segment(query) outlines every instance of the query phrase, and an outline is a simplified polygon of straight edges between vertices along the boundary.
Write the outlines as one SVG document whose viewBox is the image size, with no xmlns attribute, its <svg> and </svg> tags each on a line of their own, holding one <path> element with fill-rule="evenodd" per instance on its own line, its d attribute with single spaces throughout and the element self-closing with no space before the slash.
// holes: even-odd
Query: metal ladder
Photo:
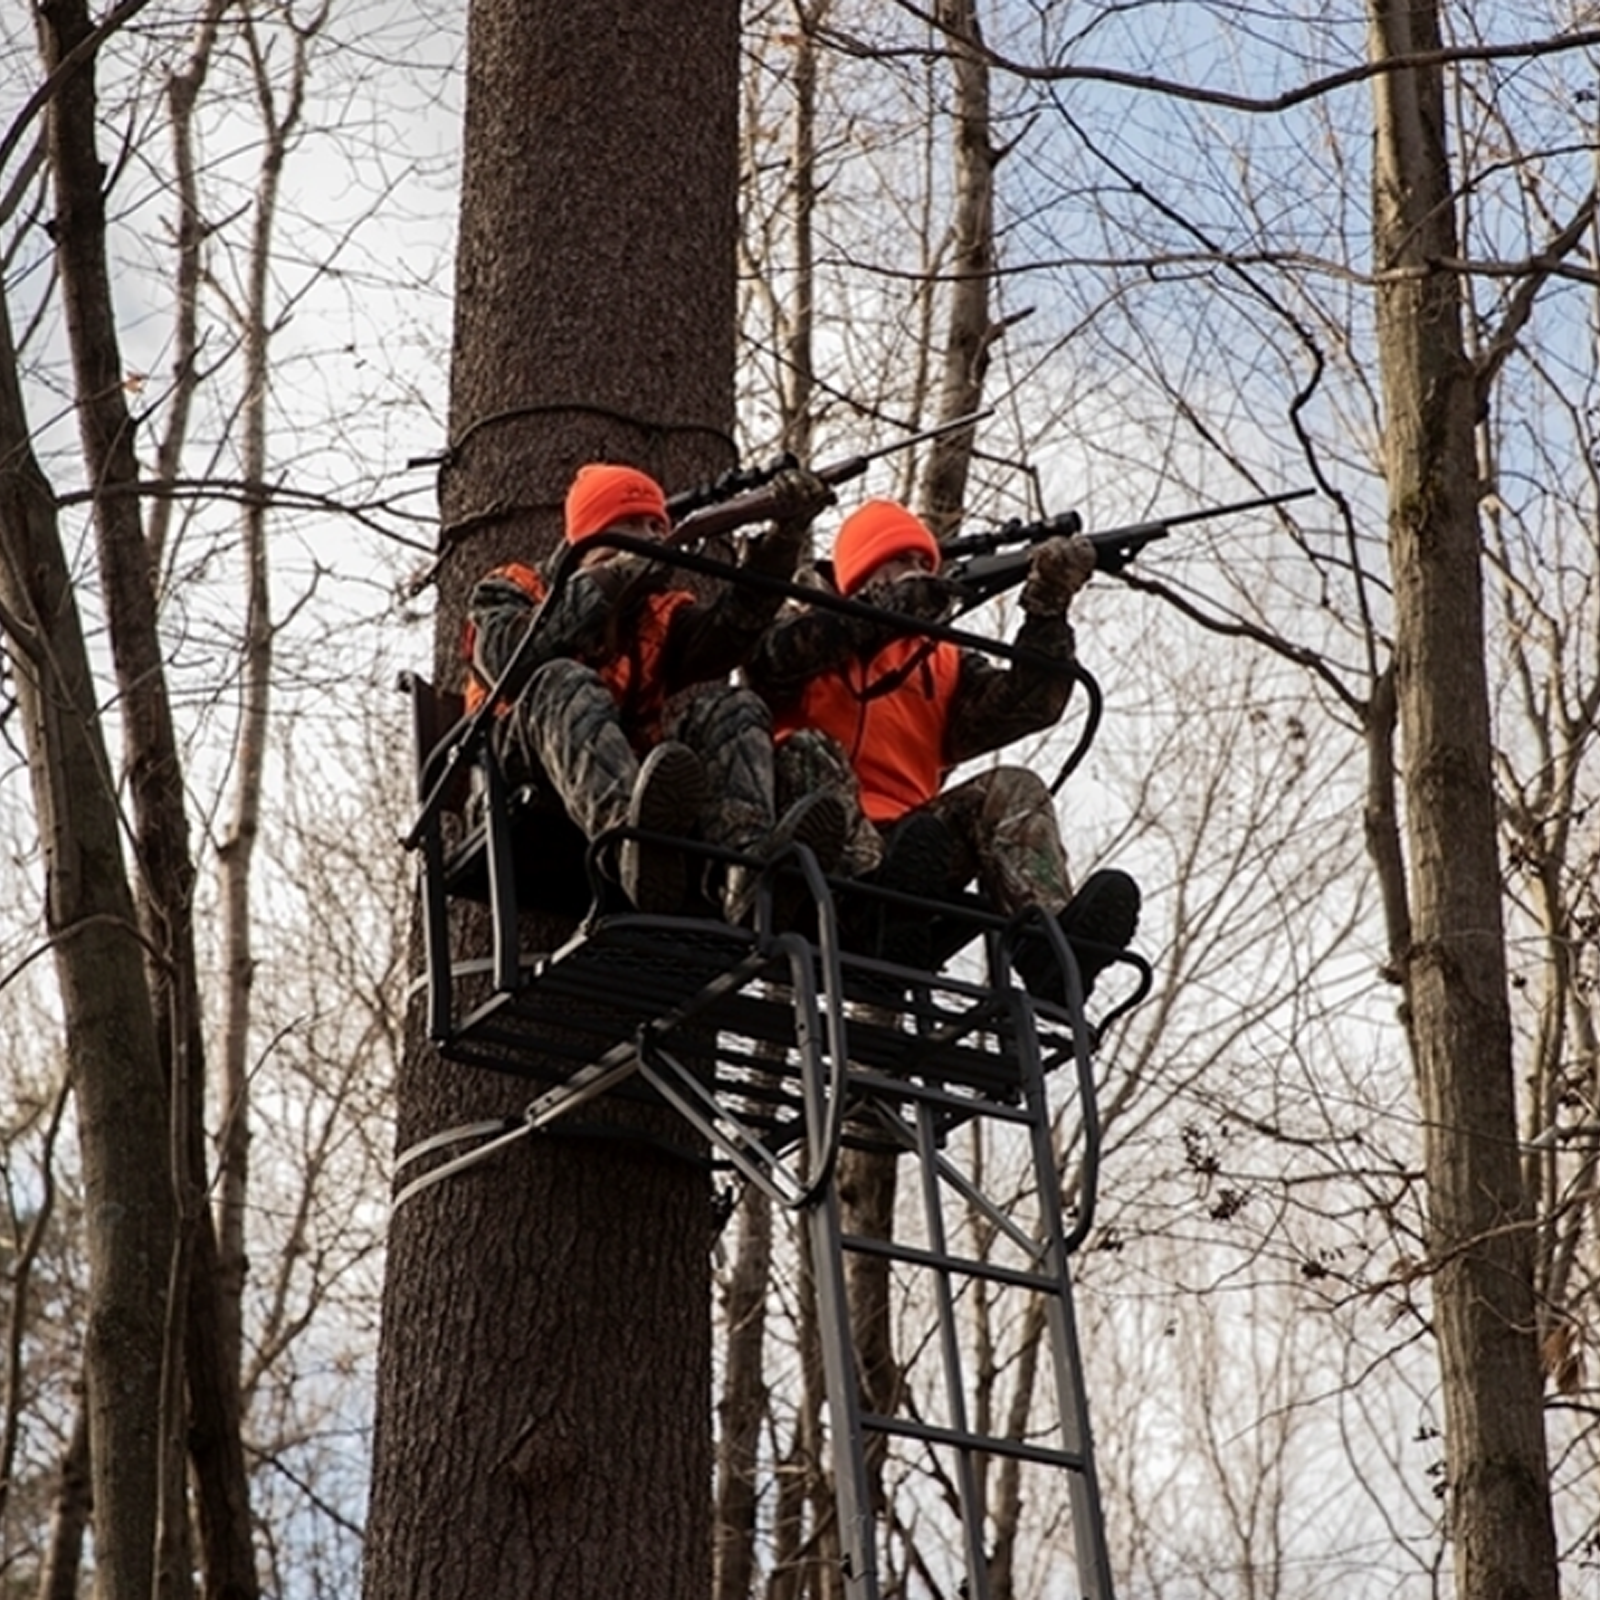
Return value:
<svg viewBox="0 0 1600 1600">
<path fill-rule="evenodd" d="M 487 890 L 494 930 L 492 959 L 453 963 L 444 924 L 448 876 L 439 843 L 423 838 L 430 934 L 425 992 L 431 1036 L 449 1058 L 532 1079 L 540 1089 L 521 1117 L 445 1131 L 403 1153 L 399 1202 L 526 1134 L 567 1122 L 611 1095 L 670 1104 L 725 1164 L 802 1218 L 815 1273 L 843 1582 L 848 1600 L 878 1600 L 881 1574 L 866 1440 L 872 1435 L 951 1462 L 967 1600 L 992 1594 L 982 1488 L 985 1457 L 1064 1474 L 1082 1600 L 1114 1600 L 1067 1265 L 1092 1223 L 1099 1146 L 1089 1028 L 1070 951 L 1052 930 L 1069 977 L 1067 1006 L 1037 1005 L 1012 981 L 1009 954 L 1020 925 L 979 909 L 926 905 L 983 950 L 977 980 L 896 967 L 841 948 L 834 896 L 868 892 L 824 879 L 808 850 L 794 852 L 815 910 L 807 935 L 772 927 L 772 869 L 765 874 L 753 929 L 700 918 L 593 914 L 560 950 L 529 957 L 516 951 L 517 906 L 507 844 L 493 835 L 500 808 L 491 803 Z M 1042 1304 L 1060 1442 L 1011 1437 L 976 1422 L 957 1318 L 963 1296 L 979 1284 Z M 863 1409 L 846 1287 L 846 1256 L 875 1255 L 927 1279 L 934 1313 L 937 1380 L 916 1391 L 917 1414 L 879 1414 Z M 846 1139 L 896 1151 L 915 1174 L 923 1213 L 917 1242 L 845 1234 L 834 1166 Z M 979 1137 L 1010 1146 L 1033 1201 L 1027 1223 L 1013 1214 L 1020 1189 L 998 1200 L 950 1152 Z M 1063 1215 L 1052 1103 L 1075 1100 L 1077 1198 L 1070 1229 Z M 959 1251 L 948 1215 L 952 1200 L 983 1221 L 1009 1261 Z M 1110 1016 L 1129 1010 L 1149 988 L 1149 967 L 1129 957 L 1141 984 Z"/>
<path fill-rule="evenodd" d="M 891 1082 L 852 1066 L 848 1076 L 856 1128 L 871 1128 L 914 1174 L 921 1233 L 916 1243 L 844 1233 L 836 1185 L 817 1194 L 804 1213 L 817 1289 L 820 1334 L 829 1409 L 845 1594 L 852 1600 L 877 1600 L 881 1585 L 867 1441 L 874 1433 L 946 1458 L 961 1520 L 960 1557 L 967 1600 L 987 1600 L 991 1593 L 982 1458 L 1006 1458 L 1064 1474 L 1079 1592 L 1084 1600 L 1113 1600 L 1113 1586 L 1094 1460 L 1069 1269 L 1069 1257 L 1091 1228 L 1097 1133 L 1085 1027 L 1041 1014 L 1022 991 L 1004 983 L 989 990 L 996 1000 L 990 1037 L 998 1062 L 1010 1062 L 1015 1093 L 953 1095 L 934 1073 L 897 1075 Z M 1055 1442 L 1013 1437 L 978 1423 L 958 1316 L 963 1296 L 976 1282 L 1039 1298 L 1059 1428 Z M 864 1410 L 846 1286 L 845 1258 L 853 1253 L 876 1256 L 925 1279 L 937 1321 L 933 1382 L 919 1394 L 918 1415 L 884 1415 Z M 1031 1227 L 1020 1227 L 1005 1204 L 948 1153 L 957 1125 L 969 1139 L 997 1135 L 1023 1147 L 1035 1205 Z M 1073 1063 L 1082 1113 L 1078 1203 L 1070 1229 L 1064 1216 L 1045 1064 L 1064 1065 L 1064 1053 Z M 951 1208 L 979 1217 L 1010 1249 L 1010 1263 L 960 1250 L 952 1240 Z M 953 997 L 936 979 L 912 999 L 912 1013 L 922 1026 L 975 994 Z"/>
</svg>

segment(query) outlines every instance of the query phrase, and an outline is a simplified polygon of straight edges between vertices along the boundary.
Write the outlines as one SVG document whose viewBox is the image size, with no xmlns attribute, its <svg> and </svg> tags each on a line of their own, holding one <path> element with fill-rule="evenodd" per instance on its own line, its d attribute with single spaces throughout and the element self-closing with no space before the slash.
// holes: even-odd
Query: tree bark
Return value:
<svg viewBox="0 0 1600 1600">
<path fill-rule="evenodd" d="M 27 1407 L 24 1351 L 37 1314 L 34 1273 L 55 1213 L 56 1185 L 55 1170 L 56 1148 L 69 1099 L 69 1090 L 64 1082 L 54 1095 L 44 1125 L 36 1179 L 37 1196 L 26 1222 L 12 1209 L 10 1236 L 4 1243 L 8 1297 L 4 1323 L 3 1357 L 0 1363 L 0 1441 L 0 1524 L 8 1514 Z"/>
<path fill-rule="evenodd" d="M 798 1270 L 796 1334 L 801 1377 L 790 1445 L 779 1465 L 773 1524 L 773 1560 L 766 1590 L 767 1600 L 838 1600 L 842 1590 L 839 1572 L 839 1545 L 833 1477 L 824 1458 L 823 1410 L 825 1395 L 815 1276 L 807 1230 L 798 1226 L 794 1231 Z"/>
<path fill-rule="evenodd" d="M 1460 1600 L 1555 1600 L 1558 1584 L 1544 1439 L 1531 1268 L 1531 1210 L 1519 1169 L 1486 670 L 1474 436 L 1477 384 L 1463 345 L 1459 283 L 1436 263 L 1458 258 L 1439 71 L 1426 67 L 1376 77 L 1374 212 L 1379 353 L 1385 404 L 1385 466 L 1395 610 L 1397 701 L 1401 734 L 1412 926 L 1403 969 L 1409 1036 L 1422 1102 L 1436 1332 L 1441 1358 L 1451 1527 Z M 1414 0 L 1370 0 L 1371 54 L 1380 60 L 1439 47 L 1437 7 Z"/>
<path fill-rule="evenodd" d="M 276 628 L 272 613 L 267 512 L 268 416 L 272 325 L 270 311 L 272 252 L 282 171 L 301 113 L 306 82 L 308 40 L 320 23 L 293 29 L 291 60 L 281 111 L 254 20 L 246 16 L 243 25 L 255 78 L 256 99 L 265 141 L 256 185 L 245 296 L 237 311 L 245 365 L 239 434 L 242 475 L 248 492 L 239 523 L 245 570 L 245 613 L 239 721 L 234 747 L 235 777 L 232 822 L 218 852 L 224 929 L 225 1015 L 221 1044 L 220 1101 L 215 1216 L 218 1261 L 219 1353 L 238 1387 L 242 1370 L 244 1289 L 248 1273 L 246 1234 L 250 1176 L 251 1104 L 248 1060 L 255 967 L 251 889 L 252 866 L 260 830 L 263 787 L 269 734 Z"/>
<path fill-rule="evenodd" d="M 88 1421 L 83 1407 L 79 1407 L 74 1417 L 72 1430 L 60 1466 L 60 1482 L 55 1498 L 37 1593 L 40 1600 L 77 1600 L 85 1537 L 93 1509 Z"/>
<path fill-rule="evenodd" d="M 992 343 L 998 331 L 991 317 L 991 285 L 996 269 L 994 226 L 994 173 L 999 157 L 991 140 L 989 67 L 974 46 L 982 43 L 976 0 L 938 0 L 936 15 L 950 42 L 954 105 L 951 182 L 954 197 L 947 330 L 935 421 L 943 423 L 976 410 L 982 402 Z M 956 531 L 963 516 L 974 434 L 964 430 L 935 439 L 930 449 L 922 492 L 923 515 L 937 538 L 946 538 Z"/>
<path fill-rule="evenodd" d="M 845 1258 L 846 1290 L 863 1408 L 883 1416 L 895 1416 L 901 1405 L 902 1374 L 894 1349 L 891 1261 L 886 1257 L 852 1250 Z M 839 1155 L 837 1180 L 841 1230 L 846 1234 L 887 1241 L 893 1240 L 899 1152 L 847 1147 Z M 881 1524 L 886 1516 L 884 1472 L 888 1451 L 888 1436 L 874 1431 L 864 1439 L 871 1508 Z"/>
<path fill-rule="evenodd" d="M 166 408 L 167 422 L 155 450 L 156 481 L 167 485 L 179 477 L 194 400 L 201 381 L 200 363 L 199 302 L 207 227 L 201 212 L 196 157 L 195 111 L 209 71 L 221 16 L 232 0 L 208 0 L 194 27 L 189 55 L 182 67 L 171 72 L 166 83 L 166 99 L 171 121 L 174 193 L 177 205 L 171 377 Z M 178 503 L 175 497 L 158 495 L 149 508 L 147 535 L 152 570 L 159 575 L 165 557 L 172 518 Z"/>
<path fill-rule="evenodd" d="M 786 362 L 781 381 L 783 444 L 804 462 L 812 459 L 816 378 L 814 341 L 816 325 L 815 304 L 816 279 L 814 222 L 817 199 L 817 99 L 819 60 L 817 30 L 828 21 L 832 0 L 795 0 L 794 116 L 787 189 L 794 240 L 794 288 L 785 337 Z"/>
<path fill-rule="evenodd" d="M 702 1600 L 711 1583 L 709 1192 L 699 1168 L 620 1139 L 577 1140 L 557 1130 L 413 1199 L 393 1218 L 380 1349 L 374 1472 L 364 1583 L 369 1600 L 496 1595 Z M 588 458 L 628 459 L 674 487 L 713 476 L 733 462 L 739 12 L 731 0 L 685 8 L 663 0 L 622 10 L 588 0 L 479 0 L 471 9 L 451 405 L 453 451 L 440 488 L 444 523 L 436 674 L 453 678 L 466 595 L 481 571 L 505 558 L 536 559 L 557 544 L 561 499 L 575 469 Z M 414 1019 L 397 1086 L 399 1145 L 527 1102 L 527 1085 L 438 1060 Z M 687 1144 L 687 1129 L 668 1121 L 661 1130 Z"/>
</svg>

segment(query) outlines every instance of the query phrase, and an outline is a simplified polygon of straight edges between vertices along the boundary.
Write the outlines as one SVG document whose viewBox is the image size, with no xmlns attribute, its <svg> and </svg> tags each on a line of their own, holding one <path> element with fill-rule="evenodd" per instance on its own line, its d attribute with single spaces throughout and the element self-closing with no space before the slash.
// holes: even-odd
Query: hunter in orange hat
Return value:
<svg viewBox="0 0 1600 1600">
<path fill-rule="evenodd" d="M 707 600 L 683 586 L 671 565 L 607 543 L 607 534 L 660 542 L 671 532 L 666 496 L 657 480 L 630 464 L 591 463 L 579 469 L 565 498 L 564 533 L 578 560 L 554 595 L 547 571 L 517 563 L 500 566 L 478 582 L 470 599 L 466 641 L 468 706 L 480 705 L 517 649 L 540 603 L 550 595 L 522 664 L 530 673 L 496 724 L 495 736 L 514 781 L 545 786 L 590 839 L 615 827 L 629 830 L 617 854 L 619 880 L 627 897 L 641 912 L 670 913 L 679 910 L 690 886 L 682 849 L 633 835 L 694 836 L 758 862 L 795 838 L 810 845 L 829 871 L 842 843 L 846 819 L 837 795 L 805 795 L 779 820 L 774 809 L 774 758 L 769 712 L 757 695 L 727 683 L 773 617 L 779 598 L 744 585 L 724 584 Z M 790 469 L 772 482 L 778 511 L 771 527 L 746 543 L 742 564 L 750 571 L 788 578 L 810 525 L 833 492 L 808 470 Z M 726 868 L 718 888 L 726 914 L 743 916 L 759 868 Z"/>
<path fill-rule="evenodd" d="M 899 503 L 884 499 L 868 500 L 845 520 L 837 534 L 833 554 L 833 575 L 840 593 L 851 597 L 869 581 L 882 583 L 914 571 L 936 574 L 942 561 L 939 545 L 923 522 Z"/>
<path fill-rule="evenodd" d="M 852 790 L 883 842 L 879 883 L 936 899 L 976 876 L 985 898 L 1008 915 L 1036 905 L 1057 918 L 1076 952 L 1086 995 L 1098 971 L 1133 938 L 1141 900 L 1132 878 L 1115 870 L 1096 872 L 1073 896 L 1052 795 L 1039 776 L 1019 766 L 997 766 L 950 788 L 945 779 L 955 767 L 1058 722 L 1074 682 L 1075 643 L 1067 609 L 1092 572 L 1095 549 L 1084 537 L 1053 538 L 1036 547 L 1018 602 L 1025 618 L 1016 640 L 1028 653 L 1001 668 L 979 651 L 906 629 L 906 620 L 938 624 L 950 617 L 956 596 L 939 575 L 940 547 L 923 521 L 898 502 L 872 499 L 843 520 L 834 545 L 831 571 L 839 594 L 874 607 L 879 617 L 848 616 L 822 607 L 793 607 L 772 625 L 750 659 L 748 678 L 772 708 L 785 788 Z M 881 955 L 908 966 L 927 968 L 934 958 L 930 920 L 892 917 L 880 931 Z M 1060 1002 L 1065 996 L 1062 975 L 1043 933 L 1019 945 L 1017 965 L 1031 991 Z"/>
<path fill-rule="evenodd" d="M 665 493 L 657 481 L 641 470 L 626 465 L 596 462 L 581 466 L 567 493 L 564 508 L 564 530 L 566 541 L 575 545 L 606 531 L 620 531 L 637 519 L 650 536 L 663 539 L 671 527 Z"/>
</svg>

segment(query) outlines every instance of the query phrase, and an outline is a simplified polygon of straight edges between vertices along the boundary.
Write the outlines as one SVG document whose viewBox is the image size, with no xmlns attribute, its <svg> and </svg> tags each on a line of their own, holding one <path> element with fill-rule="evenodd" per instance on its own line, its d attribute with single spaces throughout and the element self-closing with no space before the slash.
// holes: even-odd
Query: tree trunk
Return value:
<svg viewBox="0 0 1600 1600">
<path fill-rule="evenodd" d="M 839 1542 L 833 1477 L 825 1460 L 823 1414 L 825 1395 L 815 1276 L 807 1230 L 801 1225 L 793 1230 L 798 1266 L 796 1334 L 800 1369 L 799 1393 L 789 1448 L 778 1465 L 773 1524 L 773 1558 L 766 1591 L 768 1600 L 838 1600 L 842 1590 L 839 1573 Z"/>
<path fill-rule="evenodd" d="M 75 1414 L 69 1440 L 60 1465 L 60 1483 L 56 1493 L 40 1573 L 37 1600 L 77 1600 L 85 1537 L 93 1508 L 90 1477 L 89 1432 L 85 1410 L 80 1406 Z"/>
<path fill-rule="evenodd" d="M 1457 257 L 1440 73 L 1423 68 L 1376 77 L 1374 214 L 1379 350 L 1385 402 L 1385 459 L 1395 611 L 1397 702 L 1402 743 L 1412 928 L 1403 968 L 1409 1035 L 1422 1103 L 1436 1330 L 1441 1358 L 1451 1522 L 1460 1600 L 1554 1599 L 1557 1584 L 1531 1277 L 1531 1213 L 1519 1170 L 1485 659 L 1474 439 L 1476 383 L 1462 343 L 1459 283 L 1435 263 Z M 1371 0 L 1372 54 L 1378 60 L 1439 48 L 1438 18 L 1433 4 Z"/>
<path fill-rule="evenodd" d="M 991 318 L 991 284 L 996 268 L 994 228 L 994 173 L 999 157 L 991 141 L 989 67 L 973 46 L 982 44 L 976 0 L 939 0 L 935 11 L 951 47 L 954 108 L 951 182 L 954 196 L 947 332 L 935 421 L 943 423 L 976 410 L 982 403 L 991 346 L 998 331 Z M 937 438 L 929 452 L 922 493 L 922 513 L 937 538 L 947 538 L 959 527 L 965 504 L 974 435 L 969 429 Z"/>
<path fill-rule="evenodd" d="M 816 378 L 814 345 L 816 272 L 814 220 L 817 202 L 817 98 L 819 62 L 818 29 L 828 21 L 833 0 L 815 0 L 811 5 L 795 0 L 794 116 L 787 188 L 789 218 L 794 235 L 793 293 L 788 315 L 785 343 L 786 365 L 781 379 L 783 444 L 804 462 L 812 459 Z"/>
<path fill-rule="evenodd" d="M 862 1407 L 877 1414 L 892 1417 L 900 1410 L 903 1376 L 894 1349 L 891 1259 L 866 1252 L 851 1251 L 845 1258 L 846 1287 Z M 845 1234 L 887 1241 L 893 1240 L 899 1153 L 892 1150 L 845 1148 L 839 1155 L 837 1183 L 840 1203 L 840 1227 Z M 888 1435 L 872 1431 L 864 1442 L 871 1510 L 882 1525 L 886 1511 L 884 1473 L 888 1452 Z"/>
<path fill-rule="evenodd" d="M 409 1201 L 391 1229 L 379 1367 L 377 1432 L 365 1578 L 368 1600 L 489 1595 L 703 1600 L 711 1582 L 709 1191 L 698 1167 L 623 1140 L 569 1138 L 557 1130 Z M 715 475 L 733 462 L 738 13 L 731 0 L 687 8 L 662 1 L 622 10 L 590 0 L 478 0 L 471 10 L 451 409 L 453 451 L 441 485 L 444 549 L 435 671 L 451 676 L 469 586 L 497 560 L 538 558 L 557 544 L 561 499 L 575 469 L 589 458 L 629 459 L 675 487 Z M 397 1087 L 401 1148 L 443 1128 L 525 1105 L 528 1085 L 440 1061 L 422 1040 L 415 1016 Z M 686 1145 L 688 1129 L 666 1121 L 661 1130 Z"/>
<path fill-rule="evenodd" d="M 725 1295 L 727 1335 L 722 1398 L 719 1407 L 716 1537 L 713 1600 L 749 1600 L 756 1568 L 755 1544 L 760 1488 L 760 1443 L 762 1426 L 768 1415 L 764 1368 L 766 1309 L 772 1258 L 772 1202 L 764 1192 L 752 1185 L 746 1189 L 740 1206 L 737 1248 Z"/>
<path fill-rule="evenodd" d="M 180 474 L 194 400 L 200 384 L 199 300 L 208 227 L 201 211 L 197 164 L 196 106 L 208 76 L 221 17 L 231 0 L 208 0 L 193 29 L 188 59 L 166 79 L 166 98 L 172 128 L 173 188 L 177 208 L 171 372 L 166 405 L 167 422 L 155 450 L 155 478 L 162 484 L 172 483 Z M 177 498 L 161 494 L 151 503 L 146 530 L 152 570 L 161 573 Z"/>
<path fill-rule="evenodd" d="M 86 67 L 68 81 L 51 106 L 49 145 L 57 197 L 56 240 L 85 466 L 97 492 L 94 509 L 101 582 L 119 688 L 138 873 L 137 898 L 145 937 L 157 1049 L 162 1051 L 172 1110 L 168 1157 L 162 1164 L 178 1195 L 180 1238 L 167 1289 L 173 1306 L 183 1306 L 182 1345 L 169 1342 L 168 1431 L 197 1445 L 195 1481 L 206 1593 L 227 1600 L 252 1600 L 256 1586 L 236 1372 L 209 1357 L 220 1315 L 213 1235 L 205 1200 L 204 1060 L 193 930 L 194 865 L 190 854 L 182 771 L 167 692 L 150 555 L 140 520 L 133 421 L 127 407 L 107 263 L 104 171 L 95 150 L 96 92 L 93 71 Z M 188 1507 L 181 1467 L 163 1470 L 164 1559 L 173 1591 L 187 1590 Z M 54 0 L 39 10 L 46 63 L 53 68 L 92 32 L 83 0 Z M 184 1425 L 180 1373 L 185 1377 L 193 1428 Z"/>
<path fill-rule="evenodd" d="M 256 71 L 256 94 L 266 140 L 257 180 L 245 295 L 237 310 L 244 360 L 243 392 L 238 433 L 242 474 L 248 494 L 239 520 L 245 571 L 245 619 L 232 819 L 218 854 L 224 943 L 225 1017 L 221 1042 L 221 1078 L 215 1216 L 220 1327 L 219 1354 L 239 1386 L 243 1351 L 243 1295 L 248 1272 L 246 1233 L 250 1180 L 251 1109 L 249 1055 L 255 969 L 251 891 L 252 866 L 260 828 L 277 627 L 272 616 L 268 530 L 268 405 L 272 327 L 272 253 L 283 167 L 301 115 L 307 75 L 307 47 L 321 20 L 293 30 L 291 64 L 280 111 L 253 20 L 246 16 L 243 27 Z"/>
<path fill-rule="evenodd" d="M 83 1165 L 90 1304 L 84 1351 L 100 1600 L 149 1600 L 157 1526 L 164 1312 L 173 1234 L 173 1207 L 167 1160 L 166 1098 L 133 903 L 121 857 L 121 825 L 73 588 L 55 520 L 53 497 L 34 456 L 21 398 L 8 307 L 0 297 L 0 609 L 11 637 L 20 720 L 28 753 L 46 873 L 47 916 L 63 1006 Z"/>
</svg>

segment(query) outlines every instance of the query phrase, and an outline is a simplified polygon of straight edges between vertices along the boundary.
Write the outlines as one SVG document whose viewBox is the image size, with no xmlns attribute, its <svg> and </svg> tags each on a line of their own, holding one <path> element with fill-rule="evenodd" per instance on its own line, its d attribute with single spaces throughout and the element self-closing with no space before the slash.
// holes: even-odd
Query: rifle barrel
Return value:
<svg viewBox="0 0 1600 1600">
<path fill-rule="evenodd" d="M 924 441 L 942 436 L 985 419 L 993 414 L 993 406 L 948 420 L 853 458 L 848 464 L 856 469 L 847 475 L 854 477 L 873 460 L 911 447 Z M 835 478 L 828 475 L 831 469 L 823 469 L 818 473 L 828 482 L 845 481 L 844 477 Z"/>
<path fill-rule="evenodd" d="M 989 532 L 956 537 L 941 546 L 946 559 L 991 555 L 1011 546 L 1021 549 L 1057 534 L 1067 534 L 1083 531 L 1077 513 L 1069 511 L 1025 524 L 1015 522 Z M 1314 495 L 1315 489 L 1306 488 L 1195 510 L 1089 533 L 1090 540 L 1103 548 L 1128 539 L 1151 540 L 1172 528 L 1222 516 L 1280 504 Z"/>
<path fill-rule="evenodd" d="M 1026 524 L 1012 522 L 989 532 L 958 537 L 942 545 L 945 560 L 952 563 L 949 575 L 983 598 L 1000 592 L 1025 573 L 1030 548 L 1051 536 L 1081 532 L 1081 520 L 1071 511 Z M 1166 536 L 1172 528 L 1304 498 L 1317 492 L 1306 488 L 1191 511 L 1115 528 L 1092 531 L 1087 536 L 1097 551 L 1098 570 L 1112 574 L 1122 571 L 1145 545 Z"/>
<path fill-rule="evenodd" d="M 748 499 L 766 487 L 781 471 L 799 464 L 795 456 L 786 452 L 766 468 L 734 469 L 713 483 L 678 493 L 668 498 L 669 514 L 674 522 L 714 505 L 725 504 L 735 499 Z M 994 408 L 990 407 L 951 419 L 866 452 L 817 469 L 817 476 L 830 485 L 843 483 L 863 474 L 872 461 L 976 423 L 992 415 Z"/>
<path fill-rule="evenodd" d="M 1309 487 L 1272 495 L 1261 496 L 1218 506 L 1200 508 L 1196 510 L 1158 519 L 1129 528 L 1109 531 L 1114 533 L 1129 534 L 1154 527 L 1173 527 L 1216 517 L 1285 503 L 1310 496 L 1317 492 Z"/>
</svg>

